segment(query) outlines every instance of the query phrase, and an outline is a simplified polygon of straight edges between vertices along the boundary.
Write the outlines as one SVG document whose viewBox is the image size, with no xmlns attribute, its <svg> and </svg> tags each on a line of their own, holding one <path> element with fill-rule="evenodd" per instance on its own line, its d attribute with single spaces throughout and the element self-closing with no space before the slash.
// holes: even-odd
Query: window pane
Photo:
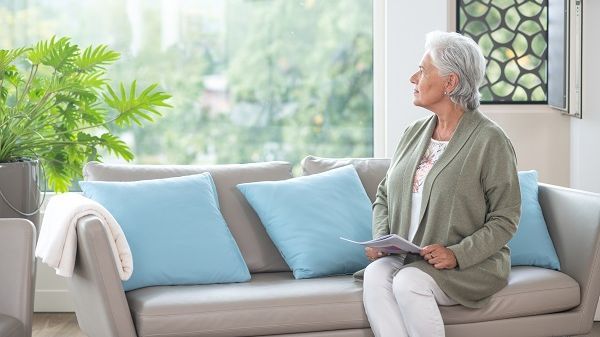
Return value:
<svg viewBox="0 0 600 337">
<path fill-rule="evenodd" d="M 488 63 L 486 72 L 485 81 L 481 88 L 482 103 L 547 103 L 547 76 L 546 72 L 548 31 L 547 26 L 547 0 L 532 1 L 514 0 L 458 0 L 458 32 L 471 37 L 480 45 Z"/>
<path fill-rule="evenodd" d="M 71 37 L 78 44 L 107 44 L 123 55 L 110 71 L 110 77 L 117 83 L 137 79 L 141 86 L 156 82 L 173 96 L 170 102 L 173 106 L 157 123 L 141 128 L 133 128 L 120 135 L 132 146 L 138 163 L 234 163 L 270 160 L 285 160 L 297 163 L 306 155 L 364 157 L 373 155 L 372 2 L 367 0 L 290 1 L 286 0 L 31 0 L 0 0 L 0 21 L 7 22 L 9 33 L 0 34 L 0 43 L 4 49 L 23 45 L 54 35 Z"/>
</svg>

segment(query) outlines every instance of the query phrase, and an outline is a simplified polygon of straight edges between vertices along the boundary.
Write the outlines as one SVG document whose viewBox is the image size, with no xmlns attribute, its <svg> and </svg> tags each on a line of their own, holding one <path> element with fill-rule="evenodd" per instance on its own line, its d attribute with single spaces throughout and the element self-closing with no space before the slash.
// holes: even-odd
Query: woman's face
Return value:
<svg viewBox="0 0 600 337">
<path fill-rule="evenodd" d="M 429 52 L 424 54 L 419 67 L 419 70 L 410 77 L 410 82 L 415 85 L 413 94 L 414 98 L 413 102 L 416 106 L 420 106 L 431 110 L 439 103 L 445 98 L 444 92 L 446 91 L 448 76 L 440 76 L 437 68 L 433 65 Z"/>
</svg>

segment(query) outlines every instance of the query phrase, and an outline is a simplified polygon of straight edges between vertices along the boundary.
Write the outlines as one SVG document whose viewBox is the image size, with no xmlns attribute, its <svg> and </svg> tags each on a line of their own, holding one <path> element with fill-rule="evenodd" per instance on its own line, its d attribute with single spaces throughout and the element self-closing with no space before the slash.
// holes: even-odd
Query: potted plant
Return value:
<svg viewBox="0 0 600 337">
<path fill-rule="evenodd" d="M 122 83 L 116 88 L 110 85 L 106 76 L 106 67 L 119 59 L 120 55 L 104 45 L 92 46 L 82 49 L 67 38 L 53 38 L 28 47 L 0 51 L 0 217 L 31 216 L 40 200 L 36 173 L 39 165 L 49 187 L 57 192 L 66 192 L 73 179 L 81 176 L 83 165 L 89 160 L 100 160 L 99 149 L 104 150 L 128 161 L 133 160 L 133 154 L 127 145 L 118 137 L 110 132 L 109 126 L 125 128 L 135 124 L 142 125 L 142 121 L 152 122 L 161 113 L 157 110 L 162 107 L 171 107 L 166 102 L 170 95 L 157 89 L 157 84 L 153 84 L 139 91 L 135 80 L 127 87 Z"/>
</svg>

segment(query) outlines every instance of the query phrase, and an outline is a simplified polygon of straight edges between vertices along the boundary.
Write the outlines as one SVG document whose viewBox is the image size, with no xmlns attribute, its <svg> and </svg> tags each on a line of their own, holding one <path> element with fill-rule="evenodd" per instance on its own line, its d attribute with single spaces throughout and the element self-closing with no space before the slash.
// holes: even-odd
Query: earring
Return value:
<svg viewBox="0 0 600 337">
<path fill-rule="evenodd" d="M 445 92 L 442 94 L 447 95 L 447 91 L 443 91 Z"/>
</svg>

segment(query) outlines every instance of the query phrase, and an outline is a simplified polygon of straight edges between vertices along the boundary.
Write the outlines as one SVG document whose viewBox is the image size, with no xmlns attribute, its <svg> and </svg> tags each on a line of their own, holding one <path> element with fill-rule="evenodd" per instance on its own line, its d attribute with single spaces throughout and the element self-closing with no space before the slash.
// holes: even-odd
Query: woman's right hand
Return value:
<svg viewBox="0 0 600 337">
<path fill-rule="evenodd" d="M 375 248 L 370 247 L 366 247 L 365 250 L 365 254 L 370 261 L 374 261 L 382 257 L 388 256 L 389 254 L 382 252 Z"/>
</svg>

